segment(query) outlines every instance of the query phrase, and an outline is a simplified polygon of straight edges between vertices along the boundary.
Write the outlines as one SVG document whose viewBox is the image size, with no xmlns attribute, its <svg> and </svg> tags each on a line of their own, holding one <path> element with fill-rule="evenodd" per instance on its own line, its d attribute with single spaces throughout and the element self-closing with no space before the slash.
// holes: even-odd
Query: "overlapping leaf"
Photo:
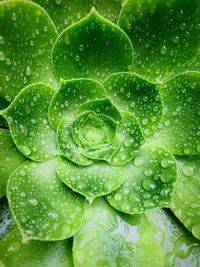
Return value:
<svg viewBox="0 0 200 267">
<path fill-rule="evenodd" d="M 93 9 L 91 13 L 81 20 L 63 31 L 56 41 L 53 48 L 52 57 L 53 67 L 58 78 L 69 79 L 73 78 L 88 77 L 98 81 L 102 81 L 113 72 L 122 71 L 127 71 L 132 64 L 133 60 L 133 49 L 130 40 L 120 28 L 101 17 Z"/>
<path fill-rule="evenodd" d="M 68 26 L 76 22 L 86 15 L 86 14 L 90 12 L 91 8 L 95 7 L 98 12 L 103 16 L 108 19 L 114 22 L 117 22 L 118 16 L 121 9 L 122 1 L 120 0 L 105 0 L 107 1 L 101 0 L 96 1 L 92 0 L 58 0 L 52 1 L 36 0 L 32 0 L 37 3 L 45 9 L 53 20 L 59 32 L 61 32 Z"/>
<path fill-rule="evenodd" d="M 164 1 L 160 0 L 127 0 L 123 6 L 119 19 L 118 25 L 127 33 L 131 40 L 135 51 L 135 60 L 132 69 L 135 72 L 151 80 L 155 80 L 159 81 L 186 70 L 199 70 L 200 68 L 199 62 L 200 54 L 199 48 L 200 36 L 200 4 L 199 0 L 183 0 L 185 1 L 171 0 Z"/>
<path fill-rule="evenodd" d="M 52 158 L 57 154 L 55 132 L 50 126 L 48 120 L 48 109 L 54 90 L 46 84 L 39 83 L 30 85 L 23 89 L 8 108 L 3 111 L 3 116 L 7 119 L 10 129 L 12 137 L 18 149 L 26 156 L 33 160 L 38 161 L 43 161 Z"/>
<path fill-rule="evenodd" d="M 177 159 L 178 165 L 178 177 L 173 196 L 172 210 L 179 219 L 192 233 L 196 238 L 200 239 L 200 197 L 199 193 L 200 187 L 200 156 L 194 156 L 192 157 L 181 157 Z"/>
<path fill-rule="evenodd" d="M 89 166 L 79 166 L 67 160 L 60 156 L 57 161 L 57 172 L 60 177 L 64 183 L 68 185 L 71 189 L 85 196 L 87 200 L 91 203 L 96 197 L 100 196 L 105 195 L 115 190 L 123 183 L 124 179 L 124 171 L 125 171 L 124 167 L 112 166 L 105 162 L 98 161 Z"/>
<path fill-rule="evenodd" d="M 199 137 L 200 133 L 200 96 L 200 72 L 185 72 L 173 78 L 161 86 L 161 95 L 163 99 L 164 111 L 164 115 L 162 120 L 156 132 L 150 137 L 149 142 L 155 145 L 159 146 L 164 147 L 170 151 L 175 154 L 182 155 L 187 154 L 187 155 L 200 153 L 200 141 Z"/>
<path fill-rule="evenodd" d="M 85 212 L 84 223 L 79 232 L 74 235 L 73 252 L 75 266 L 86 267 L 93 265 L 100 267 L 107 266 L 127 266 L 144 267 L 148 266 L 163 267 L 164 263 L 160 245 L 158 244 L 148 223 L 143 215 L 135 216 L 120 214 L 113 209 L 102 199 L 97 199 L 91 206 L 87 205 Z"/>
<path fill-rule="evenodd" d="M 1 150 L 0 157 L 0 198 L 4 196 L 6 193 L 6 188 L 8 179 L 11 173 L 19 166 L 25 161 L 25 157 L 18 151 L 11 137 L 9 130 L 5 129 L 0 129 L 0 152 Z"/>
<path fill-rule="evenodd" d="M 10 177 L 8 185 L 8 199 L 12 214 L 21 233 L 24 242 L 31 239 L 40 240 L 62 240 L 70 237 L 79 229 L 82 222 L 83 208 L 84 201 L 82 197 L 72 192 L 64 186 L 56 175 L 55 164 L 55 159 L 43 163 L 27 162 L 18 168 Z"/>
<path fill-rule="evenodd" d="M 46 82 L 53 85 L 56 84 L 51 65 L 51 50 L 54 42 L 57 37 L 57 32 L 48 14 L 40 7 L 34 3 L 20 0 L 16 1 L 1 1 L 0 6 L 0 78 L 1 82 L 0 89 L 0 95 L 8 100 L 13 100 L 16 95 L 27 85 L 36 82 Z"/>
<path fill-rule="evenodd" d="M 155 234 L 156 238 L 162 247 L 165 258 L 165 264 L 164 266 L 168 267 L 172 267 L 176 266 L 183 267 L 189 266 L 192 267 L 196 267 L 199 265 L 200 251 L 200 242 L 191 235 L 180 223 L 173 215 L 169 210 L 159 209 L 146 213 L 146 216 Z"/>
<path fill-rule="evenodd" d="M 144 130 L 144 134 L 147 136 L 153 132 L 154 132 L 162 116 L 162 104 L 160 94 L 158 88 L 155 84 L 151 83 L 139 76 L 133 73 L 116 73 L 108 77 L 103 83 L 108 95 L 111 99 L 114 104 L 122 111 L 128 111 L 134 114 L 138 119 L 141 125 Z"/>
<path fill-rule="evenodd" d="M 25 244 L 21 242 L 21 236 L 19 230 L 15 229 L 5 236 L 0 242 L 0 254 L 1 262 L 7 267 L 23 267 L 27 266 L 34 267 L 55 267 L 53 266 L 60 267 L 65 267 L 63 266 L 73 267 L 73 262 L 71 252 L 71 244 L 70 240 L 61 241 L 57 242 L 51 242 L 31 241 Z"/>
<path fill-rule="evenodd" d="M 143 146 L 139 151 L 134 161 L 130 163 L 125 169 L 125 180 L 123 184 L 114 192 L 107 196 L 107 199 L 112 206 L 121 211 L 131 214 L 135 214 L 142 213 L 149 209 L 158 208 L 169 206 L 173 190 L 174 184 L 176 180 L 176 165 L 175 160 L 172 154 L 160 148 L 153 147 Z"/>
</svg>

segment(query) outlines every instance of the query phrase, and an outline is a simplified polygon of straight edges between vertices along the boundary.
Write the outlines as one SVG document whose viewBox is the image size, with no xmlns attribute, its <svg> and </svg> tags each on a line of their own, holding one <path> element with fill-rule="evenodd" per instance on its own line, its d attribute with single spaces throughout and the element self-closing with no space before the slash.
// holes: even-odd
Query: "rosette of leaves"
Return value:
<svg viewBox="0 0 200 267">
<path fill-rule="evenodd" d="M 200 254 L 200 195 L 200 143 L 199 139 L 200 107 L 199 94 L 200 88 L 199 51 L 200 10 L 199 1 L 126 0 L 123 4 L 120 0 L 98 1 L 67 1 L 63 0 L 41 1 L 10 0 L 0 2 L 0 152 L 0 266 L 81 266 L 113 267 L 131 266 L 178 267 L 191 266 L 198 267 Z"/>
</svg>

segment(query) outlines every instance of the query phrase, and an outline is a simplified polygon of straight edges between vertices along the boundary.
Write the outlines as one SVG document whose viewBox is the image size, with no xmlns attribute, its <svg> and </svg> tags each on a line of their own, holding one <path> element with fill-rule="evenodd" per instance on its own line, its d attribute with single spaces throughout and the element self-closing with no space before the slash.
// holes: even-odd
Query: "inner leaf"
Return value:
<svg viewBox="0 0 200 267">
<path fill-rule="evenodd" d="M 86 150 L 97 149 L 102 147 L 102 146 L 111 144 L 115 136 L 117 125 L 112 119 L 107 116 L 98 114 L 89 111 L 83 113 L 77 118 L 73 124 L 73 131 L 74 141 L 79 145 L 81 144 Z"/>
<path fill-rule="evenodd" d="M 65 118 L 69 121 L 73 121 L 76 116 L 75 112 L 79 105 L 90 100 L 94 100 L 104 98 L 106 97 L 106 92 L 103 86 L 94 80 L 81 78 L 82 79 L 74 79 L 66 81 L 63 80 L 61 83 L 61 87 L 54 94 L 49 107 L 49 120 L 52 127 L 56 129 L 60 121 Z"/>
</svg>

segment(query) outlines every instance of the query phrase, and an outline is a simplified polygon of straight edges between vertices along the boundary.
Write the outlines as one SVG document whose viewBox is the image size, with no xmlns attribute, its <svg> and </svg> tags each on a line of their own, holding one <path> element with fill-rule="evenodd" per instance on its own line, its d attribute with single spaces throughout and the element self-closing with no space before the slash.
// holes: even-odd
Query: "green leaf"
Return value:
<svg viewBox="0 0 200 267">
<path fill-rule="evenodd" d="M 110 164 L 115 165 L 123 165 L 131 161 L 136 155 L 140 147 L 144 142 L 144 139 L 142 131 L 138 122 L 134 116 L 131 113 L 127 112 L 122 112 L 122 120 L 120 129 L 118 131 L 118 137 L 121 143 L 118 149 L 114 155 L 109 159 Z"/>
<path fill-rule="evenodd" d="M 61 241 L 57 242 L 51 242 L 31 241 L 25 244 L 21 242 L 21 236 L 19 230 L 15 229 L 4 237 L 0 242 L 0 257 L 2 262 L 4 263 L 6 267 L 23 267 L 27 266 L 32 267 L 42 267 L 46 266 L 51 267 L 55 266 L 58 267 L 65 267 L 63 266 L 73 267 L 73 263 L 71 251 L 71 244 L 70 240 Z"/>
<path fill-rule="evenodd" d="M 200 181 L 200 156 L 194 156 L 192 157 L 181 157 L 177 158 L 178 168 L 178 177 L 173 196 L 173 201 L 171 207 L 174 213 L 184 225 L 184 226 L 188 228 L 196 238 L 200 239 L 200 199 L 199 195 Z"/>
<path fill-rule="evenodd" d="M 102 146 L 112 144 L 114 138 L 116 133 L 118 124 L 109 117 L 104 115 L 98 114 L 94 112 L 88 111 L 85 112 L 80 114 L 74 122 L 73 124 L 73 128 L 72 132 L 74 140 L 77 144 L 78 145 L 83 146 L 86 150 L 97 149 L 101 148 Z"/>
<path fill-rule="evenodd" d="M 57 164 L 57 172 L 62 181 L 69 186 L 72 190 L 81 194 L 85 196 L 87 200 L 91 203 L 96 197 L 100 196 L 105 195 L 117 189 L 121 185 L 124 180 L 124 167 L 112 166 L 105 162 L 98 161 L 89 166 L 78 166 L 67 160 L 62 157 L 58 157 Z"/>
<path fill-rule="evenodd" d="M 88 165 L 92 164 L 93 161 L 84 156 L 82 153 L 83 148 L 79 147 L 74 141 L 72 131 L 73 133 L 73 124 L 67 121 L 69 120 L 66 119 L 62 119 L 58 126 L 57 133 L 57 139 L 59 155 L 61 155 L 75 163 L 81 165 Z"/>
<path fill-rule="evenodd" d="M 104 98 L 106 99 L 93 100 L 86 102 L 80 105 L 77 110 L 78 113 L 81 113 L 85 111 L 93 111 L 100 114 L 103 114 L 111 118 L 115 121 L 120 122 L 122 118 L 120 113 L 118 110 L 108 98 Z"/>
<path fill-rule="evenodd" d="M 43 163 L 29 162 L 25 163 L 16 170 L 10 177 L 8 184 L 8 195 L 9 205 L 15 221 L 21 233 L 24 242 L 32 239 L 48 241 L 55 240 L 62 240 L 71 237 L 80 227 L 82 222 L 83 208 L 84 202 L 83 198 L 69 190 L 60 180 L 56 175 L 55 161 L 54 159 Z"/>
<path fill-rule="evenodd" d="M 11 137 L 9 130 L 5 129 L 0 129 L 0 152 L 1 150 L 0 157 L 0 198 L 4 196 L 6 193 L 6 188 L 8 179 L 11 173 L 19 166 L 25 161 L 25 157 L 18 151 Z"/>
<path fill-rule="evenodd" d="M 134 114 L 139 121 L 143 129 L 146 136 L 153 132 L 158 125 L 162 116 L 162 104 L 160 95 L 158 89 L 156 85 L 133 73 L 119 73 L 113 74 L 106 79 L 103 83 L 108 95 L 112 101 L 115 106 L 122 111 L 128 111 Z"/>
<path fill-rule="evenodd" d="M 187 155 L 200 153 L 200 141 L 199 137 L 200 131 L 200 104 L 199 100 L 200 88 L 200 72 L 185 72 L 173 78 L 161 86 L 161 94 L 163 101 L 164 111 L 164 115 L 162 120 L 157 130 L 148 141 L 150 143 L 154 145 L 163 147 L 169 150 L 174 154 L 181 155 L 187 154 Z"/>
<path fill-rule="evenodd" d="M 18 149 L 26 156 L 31 159 L 35 161 L 43 161 L 52 158 L 57 154 L 56 147 L 56 143 L 55 132 L 50 126 L 48 122 L 48 107 L 52 97 L 54 90 L 46 84 L 39 83 L 37 84 L 33 84 L 28 86 L 22 90 L 12 103 L 3 113 L 8 122 L 11 132 L 12 137 Z"/>
<path fill-rule="evenodd" d="M 29 1 L 1 1 L 0 6 L 0 34 L 1 32 L 0 41 L 0 78 L 1 82 L 0 89 L 0 96 L 10 101 L 21 91 L 21 89 L 29 84 L 37 82 L 45 82 L 54 85 L 56 84 L 51 65 L 51 50 L 54 42 L 57 37 L 57 32 L 50 18 L 46 12 L 37 5 Z"/>
<path fill-rule="evenodd" d="M 50 1 L 38 0 L 34 0 L 34 3 L 35 2 L 42 6 L 47 12 L 50 16 L 54 22 L 59 32 L 61 32 L 68 26 L 69 26 L 74 23 L 78 20 L 83 17 L 90 11 L 92 7 L 95 7 L 98 12 L 106 18 L 113 22 L 117 22 L 118 16 L 120 12 L 121 8 L 121 0 L 114 0 L 116 1 L 110 0 L 100 0 L 96 1 L 92 0 L 70 0 L 60 0 Z"/>
<path fill-rule="evenodd" d="M 66 118 L 70 121 L 74 121 L 76 113 L 75 112 L 79 105 L 89 100 L 93 100 L 106 97 L 106 92 L 102 85 L 93 80 L 82 78 L 84 79 L 75 79 L 67 81 L 62 81 L 60 89 L 56 91 L 51 101 L 49 108 L 49 120 L 52 127 L 56 129 L 61 119 Z"/>
<path fill-rule="evenodd" d="M 15 223 L 11 215 L 8 204 L 6 197 L 5 197 L 0 200 L 0 240 L 1 240 L 3 236 L 4 236 L 9 232 L 15 228 Z"/>
<path fill-rule="evenodd" d="M 200 54 L 199 46 L 200 40 L 200 4 L 199 0 L 186 0 L 182 1 L 176 0 L 165 1 L 155 0 L 127 0 L 123 6 L 118 23 L 121 28 L 127 33 L 131 40 L 135 51 L 135 61 L 132 70 L 137 73 L 150 80 L 155 80 L 159 81 L 170 77 L 185 70 L 200 70 L 200 63 L 199 65 Z"/>
<path fill-rule="evenodd" d="M 90 14 L 78 22 L 68 28 L 59 36 L 54 45 L 52 53 L 52 61 L 55 72 L 58 78 L 69 79 L 73 78 L 88 77 L 92 78 L 98 81 L 102 81 L 113 72 L 123 71 L 127 71 L 133 60 L 133 49 L 130 41 L 126 35 L 121 29 L 97 14 L 93 8 Z"/>
<path fill-rule="evenodd" d="M 146 216 L 152 228 L 159 243 L 161 244 L 165 258 L 165 267 L 173 267 L 177 266 L 182 267 L 190 266 L 191 267 L 195 267 L 199 266 L 200 250 L 200 245 L 199 241 L 192 236 L 180 223 L 173 214 L 168 211 L 164 209 L 158 209 L 147 213 Z"/>
<path fill-rule="evenodd" d="M 9 106 L 9 102 L 3 98 L 0 97 L 0 111 L 8 107 Z M 7 123 L 5 119 L 0 115 L 0 127 L 5 126 L 3 127 L 7 126 Z"/>
<path fill-rule="evenodd" d="M 149 266 L 160 267 L 164 267 L 163 257 L 160 245 L 156 242 L 151 229 L 144 216 L 143 215 L 137 216 L 132 216 L 118 213 L 113 209 L 102 199 L 98 199 L 91 205 L 86 206 L 84 222 L 83 227 L 74 235 L 73 251 L 73 255 L 75 266 L 83 267 L 87 267 L 92 265 L 100 267 L 124 266 L 145 267 Z"/>
<path fill-rule="evenodd" d="M 112 206 L 120 211 L 132 214 L 138 214 L 151 209 L 164 207 L 168 207 L 170 203 L 175 181 L 176 181 L 176 163 L 174 158 L 172 154 L 168 152 L 161 148 L 152 147 L 145 145 L 139 150 L 136 158 L 126 167 L 125 172 L 125 180 L 123 184 L 114 192 L 107 196 L 107 199 Z"/>
</svg>

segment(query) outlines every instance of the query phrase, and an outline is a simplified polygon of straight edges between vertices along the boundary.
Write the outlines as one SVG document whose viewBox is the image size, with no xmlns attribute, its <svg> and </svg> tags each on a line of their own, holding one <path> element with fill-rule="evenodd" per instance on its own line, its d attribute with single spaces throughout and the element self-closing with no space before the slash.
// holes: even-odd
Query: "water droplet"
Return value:
<svg viewBox="0 0 200 267">
<path fill-rule="evenodd" d="M 174 165 L 174 161 L 169 157 L 169 159 L 167 156 L 165 159 L 164 157 L 161 161 L 161 165 L 163 168 L 167 168 L 172 165 Z"/>
<path fill-rule="evenodd" d="M 16 13 L 12 13 L 12 17 L 11 17 L 13 21 L 16 21 L 17 20 L 17 16 Z"/>
<path fill-rule="evenodd" d="M 172 41 L 175 43 L 178 43 L 179 42 L 179 38 L 180 37 L 177 36 L 173 37 Z"/>
<path fill-rule="evenodd" d="M 167 50 L 166 46 L 164 44 L 161 49 L 160 50 L 160 51 L 162 55 L 166 54 Z"/>
<path fill-rule="evenodd" d="M 134 165 L 138 167 L 143 165 L 145 162 L 145 161 L 144 157 L 139 156 L 137 157 L 136 157 L 134 161 Z"/>
<path fill-rule="evenodd" d="M 62 0 L 55 0 L 55 3 L 59 5 L 62 3 Z"/>
<path fill-rule="evenodd" d="M 27 146 L 20 146 L 19 148 L 22 153 L 27 156 L 31 154 L 31 151 L 29 147 Z"/>
<path fill-rule="evenodd" d="M 192 233 L 196 238 L 200 239 L 200 224 L 195 224 L 192 228 Z"/>
<path fill-rule="evenodd" d="M 190 177 L 194 175 L 195 171 L 195 165 L 192 163 L 186 163 L 183 167 L 183 169 L 182 170 L 184 175 L 188 177 Z"/>
<path fill-rule="evenodd" d="M 143 182 L 143 188 L 148 191 L 151 191 L 155 189 L 156 187 L 156 185 L 154 181 L 150 179 L 145 179 Z"/>
<path fill-rule="evenodd" d="M 75 61 L 78 62 L 80 61 L 80 56 L 78 55 L 75 56 Z"/>
<path fill-rule="evenodd" d="M 37 206 L 38 204 L 38 200 L 34 198 L 30 198 L 32 199 L 29 199 L 29 203 L 33 206 Z"/>
<path fill-rule="evenodd" d="M 30 76 L 31 74 L 31 70 L 30 66 L 27 66 L 26 73 L 27 76 Z"/>
<path fill-rule="evenodd" d="M 82 44 L 79 46 L 79 50 L 82 51 L 84 50 L 84 46 Z"/>
<path fill-rule="evenodd" d="M 5 41 L 3 37 L 4 36 L 0 36 L 0 44 L 4 44 L 5 42 Z"/>
<path fill-rule="evenodd" d="M 4 61 L 6 58 L 6 57 L 3 51 L 0 51 L 0 61 Z"/>
<path fill-rule="evenodd" d="M 175 255 L 179 258 L 184 258 L 188 257 L 191 252 L 193 247 L 189 240 L 188 240 L 186 236 L 182 236 L 178 238 L 175 244 L 174 249 Z"/>
</svg>

